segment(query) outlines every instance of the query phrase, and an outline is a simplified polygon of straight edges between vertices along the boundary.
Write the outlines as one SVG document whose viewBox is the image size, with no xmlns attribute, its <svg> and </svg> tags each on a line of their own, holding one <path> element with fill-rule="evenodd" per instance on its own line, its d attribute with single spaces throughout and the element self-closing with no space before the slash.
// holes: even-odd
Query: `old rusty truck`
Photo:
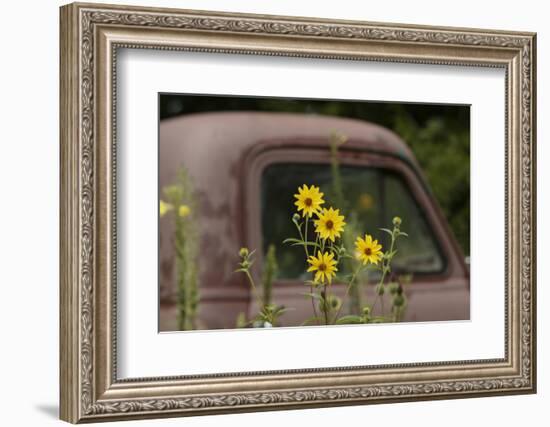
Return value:
<svg viewBox="0 0 550 427">
<path fill-rule="evenodd" d="M 307 290 L 303 283 L 312 275 L 305 272 L 303 249 L 282 244 L 285 237 L 295 236 L 296 230 L 290 219 L 295 211 L 293 194 L 303 184 L 320 186 L 322 190 L 331 186 L 336 154 L 342 188 L 346 198 L 348 216 L 353 215 L 360 228 L 384 241 L 379 227 L 391 228 L 392 217 L 399 215 L 403 220 L 402 228 L 410 237 L 400 240 L 393 268 L 399 274 L 408 275 L 410 282 L 405 287 L 408 304 L 404 321 L 467 320 L 470 316 L 469 267 L 462 252 L 441 210 L 413 153 L 405 142 L 390 130 L 363 120 L 304 114 L 242 111 L 190 114 L 161 120 L 159 134 L 159 190 L 175 181 L 179 168 L 184 166 L 192 179 L 198 210 L 195 214 L 199 231 L 198 278 L 200 301 L 198 314 L 200 329 L 233 328 L 240 312 L 251 318 L 257 311 L 249 285 L 244 275 L 235 273 L 241 247 L 256 249 L 253 273 L 259 277 L 269 245 L 275 245 L 278 271 L 272 290 L 272 302 L 292 308 L 280 318 L 281 326 L 296 326 L 311 313 L 311 301 L 303 295 Z M 175 330 L 177 303 L 175 254 L 170 221 L 160 221 L 159 277 L 160 331 Z M 335 154 L 330 137 L 335 132 L 345 136 L 346 142 L 340 146 Z M 344 285 L 335 282 L 332 289 L 337 295 L 344 296 Z M 373 286 L 365 285 L 363 299 L 372 298 Z"/>
</svg>

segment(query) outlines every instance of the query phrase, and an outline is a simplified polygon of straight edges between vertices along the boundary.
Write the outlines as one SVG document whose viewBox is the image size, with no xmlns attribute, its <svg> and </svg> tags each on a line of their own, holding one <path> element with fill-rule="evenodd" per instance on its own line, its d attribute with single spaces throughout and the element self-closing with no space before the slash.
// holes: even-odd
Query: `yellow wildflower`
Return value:
<svg viewBox="0 0 550 427">
<path fill-rule="evenodd" d="M 320 283 L 324 284 L 326 278 L 329 284 L 331 284 L 332 277 L 336 275 L 335 271 L 338 271 L 336 267 L 336 261 L 333 259 L 335 255 L 331 252 L 325 252 L 322 254 L 319 250 L 317 256 L 311 255 L 307 261 L 310 265 L 307 271 L 310 272 L 316 272 L 314 277 L 314 281 Z"/>
<path fill-rule="evenodd" d="M 365 238 L 357 237 L 355 244 L 357 258 L 363 262 L 363 266 L 369 263 L 377 264 L 381 260 L 383 256 L 382 247 L 378 242 L 378 240 L 373 239 L 371 235 L 365 234 Z"/>
<path fill-rule="evenodd" d="M 169 211 L 173 209 L 173 207 L 171 204 L 167 203 L 162 200 L 160 200 L 160 217 L 162 217 Z"/>
<path fill-rule="evenodd" d="M 312 186 L 308 188 L 308 186 L 304 184 L 303 186 L 298 188 L 298 193 L 293 196 L 298 200 L 294 203 L 298 207 L 298 211 L 303 210 L 302 215 L 310 217 L 320 209 L 320 207 L 324 202 L 323 197 L 324 193 L 320 192 L 319 187 Z"/>
<path fill-rule="evenodd" d="M 191 211 L 189 207 L 186 205 L 181 205 L 178 210 L 178 215 L 183 218 L 189 215 Z"/>
<path fill-rule="evenodd" d="M 333 243 L 336 238 L 340 237 L 346 223 L 344 221 L 344 216 L 339 214 L 339 209 L 334 209 L 331 207 L 328 209 L 324 209 L 319 213 L 317 213 L 318 219 L 314 221 L 316 227 L 315 231 L 319 234 L 322 239 L 330 239 Z"/>
</svg>

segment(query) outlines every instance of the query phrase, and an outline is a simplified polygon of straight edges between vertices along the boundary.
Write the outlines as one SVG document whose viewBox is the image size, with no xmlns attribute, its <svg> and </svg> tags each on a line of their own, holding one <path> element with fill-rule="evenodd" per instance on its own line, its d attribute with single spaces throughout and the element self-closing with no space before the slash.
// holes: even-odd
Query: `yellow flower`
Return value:
<svg viewBox="0 0 550 427">
<path fill-rule="evenodd" d="M 182 205 L 179 207 L 178 214 L 179 216 L 183 218 L 189 215 L 191 211 L 189 207 L 186 205 Z"/>
<path fill-rule="evenodd" d="M 329 284 L 331 284 L 332 277 L 335 276 L 337 270 L 336 265 L 336 261 L 333 259 L 335 255 L 331 252 L 325 252 L 322 254 L 319 250 L 317 256 L 311 255 L 307 261 L 310 265 L 307 271 L 310 272 L 316 272 L 314 277 L 314 281 L 320 283 L 324 284 L 326 278 Z"/>
<path fill-rule="evenodd" d="M 162 217 L 169 211 L 173 209 L 173 207 L 171 204 L 167 203 L 162 200 L 160 200 L 160 217 Z"/>
<path fill-rule="evenodd" d="M 330 239 L 333 243 L 335 240 L 335 238 L 339 237 L 344 228 L 345 224 L 343 215 L 339 215 L 339 209 L 334 209 L 331 207 L 328 209 L 324 209 L 319 213 L 317 213 L 318 219 L 314 221 L 316 227 L 315 231 L 319 234 L 322 239 Z"/>
<path fill-rule="evenodd" d="M 365 234 L 365 238 L 357 237 L 355 244 L 357 258 L 363 262 L 363 265 L 365 265 L 370 262 L 370 263 L 377 264 L 383 258 L 382 246 L 368 234 Z"/>
<path fill-rule="evenodd" d="M 310 217 L 320 209 L 320 207 L 324 202 L 323 197 L 324 193 L 320 192 L 319 187 L 312 186 L 308 188 L 308 186 L 304 184 L 303 186 L 298 188 L 298 194 L 293 195 L 297 200 L 294 204 L 298 207 L 298 211 L 303 210 L 302 215 Z"/>
</svg>

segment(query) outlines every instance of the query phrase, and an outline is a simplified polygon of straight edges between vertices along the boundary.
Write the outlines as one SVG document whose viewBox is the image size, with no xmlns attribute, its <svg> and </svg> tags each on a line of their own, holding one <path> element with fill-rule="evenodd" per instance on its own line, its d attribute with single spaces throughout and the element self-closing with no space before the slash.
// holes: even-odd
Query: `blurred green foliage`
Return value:
<svg viewBox="0 0 550 427">
<path fill-rule="evenodd" d="M 412 149 L 465 255 L 469 255 L 470 243 L 470 107 L 465 105 L 399 103 L 379 102 L 272 98 L 171 94 L 159 94 L 159 115 L 161 119 L 186 114 L 214 111 L 268 111 L 291 112 L 348 117 L 369 121 L 391 129 L 403 138 Z"/>
</svg>

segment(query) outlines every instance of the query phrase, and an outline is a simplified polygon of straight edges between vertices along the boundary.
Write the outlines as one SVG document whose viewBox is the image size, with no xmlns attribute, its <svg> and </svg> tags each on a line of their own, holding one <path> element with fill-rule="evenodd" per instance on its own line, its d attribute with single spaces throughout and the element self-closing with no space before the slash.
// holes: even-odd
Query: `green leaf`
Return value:
<svg viewBox="0 0 550 427">
<path fill-rule="evenodd" d="M 386 256 L 390 257 L 388 258 L 392 258 L 396 255 L 397 251 L 398 250 L 394 250 Z"/>
<path fill-rule="evenodd" d="M 373 317 L 372 318 L 372 323 L 385 323 L 390 321 L 392 319 L 382 316 L 375 316 Z"/>
<path fill-rule="evenodd" d="M 318 243 L 312 242 L 302 242 L 300 243 L 294 243 L 293 246 L 299 245 L 300 246 L 309 246 L 316 247 L 320 249 L 321 247 Z"/>
<path fill-rule="evenodd" d="M 403 232 L 400 231 L 399 234 L 399 236 L 402 236 L 409 237 L 407 233 Z"/>
<path fill-rule="evenodd" d="M 314 281 L 309 280 L 304 282 L 304 285 L 316 287 L 320 285 L 320 284 Z"/>
<path fill-rule="evenodd" d="M 306 326 L 315 322 L 317 323 L 321 323 L 323 319 L 317 316 L 314 316 L 307 319 L 302 322 L 301 326 Z"/>
<path fill-rule="evenodd" d="M 359 316 L 355 315 L 347 315 L 337 319 L 335 323 L 338 325 L 349 324 L 362 324 L 363 322 L 363 318 Z"/>
<path fill-rule="evenodd" d="M 387 233 L 391 236 L 393 236 L 393 231 L 386 228 L 380 228 L 378 229 Z"/>
<path fill-rule="evenodd" d="M 337 281 L 344 283 L 348 282 L 352 279 L 353 275 L 354 274 L 346 274 L 348 275 L 336 276 L 335 277 L 335 282 L 339 282 Z"/>
<path fill-rule="evenodd" d="M 291 307 L 285 308 L 287 307 L 281 307 L 277 309 L 272 313 L 277 317 L 288 311 L 292 311 L 295 309 Z"/>
<path fill-rule="evenodd" d="M 302 293 L 302 295 L 313 298 L 318 299 L 322 298 L 317 294 L 311 293 Z"/>
<path fill-rule="evenodd" d="M 284 244 L 290 243 L 293 246 L 310 246 L 320 248 L 322 247 L 317 243 L 313 242 L 306 242 L 302 240 L 295 238 L 288 238 L 283 241 Z"/>
<path fill-rule="evenodd" d="M 287 238 L 283 240 L 283 243 L 305 243 L 304 241 L 296 238 Z"/>
</svg>

